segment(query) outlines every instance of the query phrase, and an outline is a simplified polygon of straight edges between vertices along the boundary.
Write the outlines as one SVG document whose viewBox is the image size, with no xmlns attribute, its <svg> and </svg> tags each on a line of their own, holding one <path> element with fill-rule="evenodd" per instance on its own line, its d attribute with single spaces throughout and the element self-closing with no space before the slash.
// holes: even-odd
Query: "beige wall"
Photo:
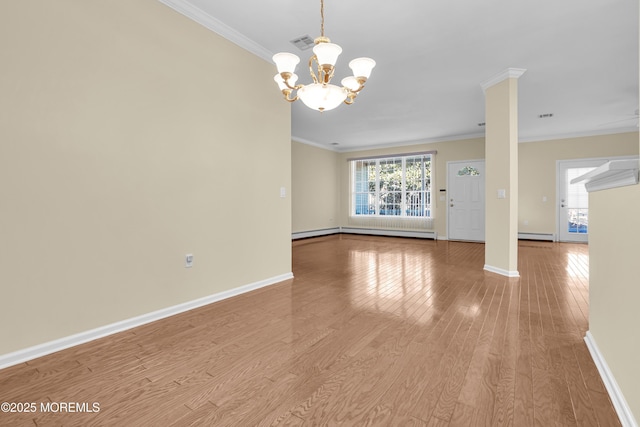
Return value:
<svg viewBox="0 0 640 427">
<path fill-rule="evenodd" d="M 292 146 L 292 230 L 294 232 L 318 230 L 337 227 L 340 213 L 340 200 L 338 196 L 340 189 L 340 173 L 338 165 L 339 156 L 336 152 L 293 141 Z"/>
<path fill-rule="evenodd" d="M 484 138 L 472 139 L 406 146 L 354 152 L 340 153 L 339 167 L 341 172 L 340 179 L 340 202 L 341 208 L 340 225 L 344 226 L 348 224 L 350 200 L 350 192 L 348 183 L 350 183 L 348 158 L 375 155 L 393 155 L 425 151 L 437 151 L 433 168 L 433 178 L 432 187 L 434 191 L 432 202 L 435 209 L 433 230 L 437 232 L 439 236 L 446 236 L 446 201 L 439 201 L 440 192 L 437 190 L 446 188 L 447 161 L 484 159 Z"/>
<path fill-rule="evenodd" d="M 640 422 L 640 365 L 637 360 L 640 353 L 640 336 L 638 329 L 640 318 L 638 307 L 640 300 L 640 221 L 640 185 L 625 187 L 589 193 L 589 227 L 590 289 L 589 330 L 628 405 L 636 422 Z M 640 152 L 640 139 L 636 134 L 631 140 Z"/>
<path fill-rule="evenodd" d="M 615 156 L 638 155 L 638 132 L 543 141 L 519 144 L 519 231 L 533 233 L 555 233 L 557 217 L 556 212 L 556 161 L 561 160 Z M 528 225 L 524 225 L 524 220 L 528 220 Z M 542 201 L 544 197 L 548 198 L 546 202 Z"/>
<path fill-rule="evenodd" d="M 298 143 L 292 144 L 293 162 L 293 191 L 292 195 L 293 231 L 297 232 L 348 225 L 349 205 L 349 175 L 348 158 L 375 155 L 391 155 L 421 151 L 438 150 L 434 167 L 434 193 L 435 217 L 433 229 L 440 236 L 447 236 L 446 213 L 446 203 L 439 200 L 440 190 L 446 188 L 446 169 L 448 161 L 485 159 L 485 147 L 484 138 L 473 139 L 350 152 L 337 153 Z M 624 133 L 619 134 L 551 140 L 518 144 L 519 158 L 519 211 L 518 232 L 555 233 L 556 227 L 555 199 L 556 195 L 556 160 L 633 155 L 638 155 L 638 133 Z M 321 193 L 322 204 L 308 198 L 309 194 L 299 194 L 302 187 L 307 185 Z M 330 216 L 337 208 L 336 221 L 329 222 Z M 337 181 L 333 175 L 336 167 L 339 175 Z M 337 157 L 337 167 L 333 161 L 333 157 Z M 545 195 L 548 201 L 541 201 Z M 523 225 L 528 219 L 528 226 Z"/>
<path fill-rule="evenodd" d="M 636 419 L 640 421 L 640 365 L 637 360 L 640 353 L 640 335 L 638 331 L 640 319 L 638 306 L 640 302 L 640 251 L 638 245 L 640 238 L 640 185 L 590 193 L 589 237 L 590 273 L 590 302 L 589 329 Z"/>
<path fill-rule="evenodd" d="M 291 198 L 279 198 L 279 187 L 291 188 L 290 108 L 273 88 L 273 67 L 154 0 L 64 1 L 25 1 L 0 3 L 0 185 L 0 290 L 1 355 L 142 314 L 290 272 Z M 194 253 L 194 268 L 184 269 L 184 254 Z"/>
</svg>

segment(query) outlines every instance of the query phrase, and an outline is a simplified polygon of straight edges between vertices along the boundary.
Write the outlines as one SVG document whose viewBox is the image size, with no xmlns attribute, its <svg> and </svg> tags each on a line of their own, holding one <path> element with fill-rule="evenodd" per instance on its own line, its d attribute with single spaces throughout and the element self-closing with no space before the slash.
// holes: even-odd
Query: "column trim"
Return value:
<svg viewBox="0 0 640 427">
<path fill-rule="evenodd" d="M 484 82 L 480 85 L 484 93 L 486 93 L 486 90 L 494 85 L 503 81 L 509 78 L 519 78 L 528 70 L 519 68 L 507 68 L 507 69 L 493 76 Z"/>
</svg>

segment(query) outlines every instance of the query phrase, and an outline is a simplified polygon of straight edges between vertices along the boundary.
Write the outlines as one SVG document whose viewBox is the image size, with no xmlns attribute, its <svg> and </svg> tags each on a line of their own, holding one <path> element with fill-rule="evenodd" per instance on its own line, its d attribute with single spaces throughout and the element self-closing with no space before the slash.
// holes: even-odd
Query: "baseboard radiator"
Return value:
<svg viewBox="0 0 640 427">
<path fill-rule="evenodd" d="M 330 228 L 314 230 L 300 232 L 296 232 L 292 233 L 292 240 L 329 235 L 336 234 L 340 233 L 340 227 L 333 227 L 335 228 Z"/>
<path fill-rule="evenodd" d="M 339 227 L 297 232 L 292 233 L 292 240 L 304 238 L 329 235 L 338 233 L 374 235 L 400 237 L 408 237 L 432 239 L 437 239 L 437 234 L 433 229 L 433 218 L 413 218 L 389 216 L 373 217 L 375 216 L 361 216 L 363 217 L 349 216 L 346 227 Z"/>
<path fill-rule="evenodd" d="M 430 239 L 437 240 L 437 233 L 434 231 L 426 231 L 387 229 L 362 228 L 348 227 L 341 227 L 341 233 L 350 234 L 356 234 L 373 235 L 395 237 L 406 237 Z"/>
<path fill-rule="evenodd" d="M 395 237 L 408 237 L 432 239 L 437 240 L 438 236 L 436 231 L 428 230 L 385 228 L 358 227 L 336 227 L 332 228 L 321 229 L 292 233 L 292 240 L 330 235 L 343 233 L 348 234 L 356 234 L 375 235 Z M 523 240 L 552 241 L 556 241 L 554 233 L 518 233 L 518 239 Z"/>
<path fill-rule="evenodd" d="M 556 241 L 555 234 L 551 233 L 520 233 L 519 231 L 518 235 L 518 239 L 523 240 L 529 240 L 550 241 Z"/>
<path fill-rule="evenodd" d="M 432 239 L 437 240 L 437 233 L 433 231 L 409 230 L 387 229 L 382 229 L 358 227 L 339 227 L 337 228 L 331 228 L 292 233 L 292 240 L 324 236 L 343 233 L 346 234 L 352 234 L 373 235 L 395 237 L 406 237 Z"/>
</svg>

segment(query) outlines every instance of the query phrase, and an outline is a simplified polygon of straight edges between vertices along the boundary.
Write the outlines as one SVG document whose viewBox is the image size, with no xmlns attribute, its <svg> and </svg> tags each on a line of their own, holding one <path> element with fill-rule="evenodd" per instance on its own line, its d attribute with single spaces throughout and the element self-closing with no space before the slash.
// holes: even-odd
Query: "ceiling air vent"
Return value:
<svg viewBox="0 0 640 427">
<path fill-rule="evenodd" d="M 306 50 L 310 48 L 314 45 L 314 41 L 309 35 L 305 35 L 290 41 L 292 44 L 301 50 Z"/>
</svg>

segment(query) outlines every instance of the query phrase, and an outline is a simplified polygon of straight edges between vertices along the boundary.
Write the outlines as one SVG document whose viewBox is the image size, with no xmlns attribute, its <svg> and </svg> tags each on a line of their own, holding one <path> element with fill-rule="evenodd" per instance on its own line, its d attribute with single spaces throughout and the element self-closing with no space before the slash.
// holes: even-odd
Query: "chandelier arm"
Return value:
<svg viewBox="0 0 640 427">
<path fill-rule="evenodd" d="M 362 85 L 356 90 L 349 90 L 350 92 L 355 94 L 359 93 L 363 88 L 364 90 L 364 85 Z"/>
<path fill-rule="evenodd" d="M 282 91 L 284 96 L 284 99 L 289 102 L 292 103 L 299 99 L 300 98 L 296 95 L 295 97 L 291 98 L 291 95 L 292 91 L 290 90 L 286 90 L 286 89 Z"/>
<path fill-rule="evenodd" d="M 367 79 L 363 77 L 358 77 L 357 80 L 359 84 L 359 88 L 355 90 L 353 90 L 349 89 L 349 91 L 356 94 L 360 92 L 363 88 L 364 90 L 365 84 Z"/>
<path fill-rule="evenodd" d="M 282 80 L 286 87 L 292 91 L 297 90 L 303 87 L 305 85 L 299 84 L 301 85 L 291 86 L 289 82 L 290 77 L 291 79 L 292 73 L 286 72 L 282 72 L 284 73 L 280 73 Z"/>
<path fill-rule="evenodd" d="M 318 56 L 314 55 L 310 57 L 308 65 L 309 65 L 309 71 L 314 83 L 319 83 L 320 72 L 320 68 L 318 64 L 318 74 L 317 76 L 314 72 L 313 61 L 315 60 L 317 63 L 317 57 Z"/>
<path fill-rule="evenodd" d="M 345 104 L 349 105 L 353 104 L 355 99 L 357 95 L 355 92 L 349 91 L 349 92 L 346 99 L 344 101 Z"/>
<path fill-rule="evenodd" d="M 291 91 L 296 90 L 297 90 L 303 87 L 305 85 L 299 84 L 301 85 L 291 86 L 290 86 L 287 80 L 284 80 L 284 83 Z"/>
</svg>

